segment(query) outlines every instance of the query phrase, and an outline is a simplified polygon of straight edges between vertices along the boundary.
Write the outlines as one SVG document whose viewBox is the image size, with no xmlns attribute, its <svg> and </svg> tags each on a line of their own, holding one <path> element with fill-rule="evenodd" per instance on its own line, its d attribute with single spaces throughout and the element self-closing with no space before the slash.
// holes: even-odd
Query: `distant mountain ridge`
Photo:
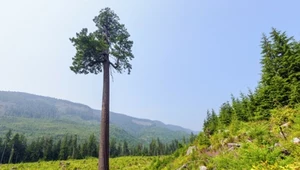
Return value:
<svg viewBox="0 0 300 170">
<path fill-rule="evenodd" d="M 52 135 L 50 134 L 61 135 L 64 133 L 72 134 L 77 132 L 85 138 L 87 134 L 95 133 L 97 136 L 99 132 L 100 111 L 93 109 L 86 105 L 65 100 L 19 92 L 14 92 L 0 91 L 0 135 L 6 133 L 7 129 L 12 129 L 18 132 L 26 133 L 31 133 L 33 137 L 38 136 L 31 132 L 35 132 L 40 135 Z M 123 114 L 111 112 L 110 117 L 111 136 L 120 140 L 131 140 L 135 142 L 149 142 L 154 138 L 158 137 L 163 141 L 168 142 L 174 139 L 181 139 L 188 136 L 193 131 L 176 125 L 167 125 L 159 121 L 152 121 L 154 120 L 136 118 Z M 31 126 L 27 127 L 29 122 Z M 38 130 L 40 129 L 45 129 L 42 131 Z"/>
</svg>

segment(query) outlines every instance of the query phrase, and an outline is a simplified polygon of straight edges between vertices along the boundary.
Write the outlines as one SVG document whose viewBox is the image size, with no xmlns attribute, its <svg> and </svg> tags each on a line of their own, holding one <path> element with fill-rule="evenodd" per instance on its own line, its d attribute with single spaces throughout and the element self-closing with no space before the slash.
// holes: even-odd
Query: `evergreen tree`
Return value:
<svg viewBox="0 0 300 170">
<path fill-rule="evenodd" d="M 217 129 L 219 125 L 219 119 L 217 115 L 213 109 L 212 108 L 211 114 L 208 110 L 207 113 L 207 117 L 205 121 L 204 122 L 204 132 L 208 135 L 212 135 Z"/>
<path fill-rule="evenodd" d="M 118 156 L 123 156 L 122 153 L 123 153 L 122 148 L 122 144 L 123 143 L 119 142 L 117 148 Z"/>
<path fill-rule="evenodd" d="M 60 138 L 55 145 L 54 143 L 53 154 L 53 160 L 59 160 L 59 155 L 62 143 L 62 141 Z"/>
<path fill-rule="evenodd" d="M 293 37 L 288 37 L 285 32 L 279 31 L 273 28 L 270 34 L 270 38 L 263 34 L 261 45 L 262 49 L 262 58 L 261 62 L 262 66 L 262 75 L 260 83 L 258 89 L 258 98 L 260 103 L 259 107 L 259 111 L 268 110 L 278 107 L 286 106 L 288 105 L 293 107 L 300 99 L 300 85 L 299 81 L 300 79 L 300 52 L 299 43 L 295 41 Z M 260 112 L 259 114 L 260 118 L 264 119 L 268 119 L 270 116 L 270 112 Z"/>
<path fill-rule="evenodd" d="M 88 156 L 89 156 L 89 149 L 87 141 L 86 143 L 85 141 L 82 145 L 80 152 L 81 153 L 81 157 L 84 158 Z"/>
<path fill-rule="evenodd" d="M 145 156 L 148 156 L 149 154 L 149 150 L 147 146 L 144 146 L 143 149 L 142 153 L 144 153 L 141 155 Z"/>
<path fill-rule="evenodd" d="M 67 134 L 62 141 L 61 144 L 59 153 L 58 158 L 60 160 L 66 160 L 68 157 L 68 139 Z"/>
<path fill-rule="evenodd" d="M 97 157 L 97 150 L 98 150 L 96 138 L 94 134 L 93 134 L 91 135 L 90 135 L 88 143 L 88 156 Z"/>
<path fill-rule="evenodd" d="M 157 138 L 157 153 L 158 155 L 162 155 L 164 153 L 165 149 L 163 143 L 159 140 L 161 139 Z"/>
<path fill-rule="evenodd" d="M 257 113 L 257 109 L 259 104 L 257 100 L 257 94 L 256 92 L 257 90 L 253 93 L 249 88 L 248 92 L 248 96 L 249 104 L 248 102 L 249 118 L 247 119 L 252 120 L 255 118 L 255 117 Z"/>
<path fill-rule="evenodd" d="M 190 141 L 188 142 L 193 143 L 196 138 L 196 134 L 195 136 L 193 132 L 191 132 L 190 137 Z"/>
<path fill-rule="evenodd" d="M 9 148 L 11 148 L 12 144 L 11 142 L 12 138 L 12 131 L 10 130 L 6 133 L 5 138 L 4 147 L 1 158 L 1 163 L 7 163 L 9 161 L 9 157 L 10 153 Z"/>
<path fill-rule="evenodd" d="M 152 139 L 152 140 L 149 146 L 149 154 L 152 156 L 157 155 L 157 145 L 156 140 Z"/>
<path fill-rule="evenodd" d="M 130 153 L 127 141 L 125 139 L 123 143 L 123 147 L 122 151 L 123 151 L 122 155 L 124 156 L 128 156 Z"/>
<path fill-rule="evenodd" d="M 220 109 L 219 115 L 220 119 L 220 122 L 225 125 L 229 125 L 231 122 L 233 111 L 232 107 L 230 106 L 229 102 L 225 102 L 227 103 L 223 103 Z"/>
<path fill-rule="evenodd" d="M 93 21 L 96 23 L 97 30 L 88 34 L 87 28 L 82 29 L 81 33 L 77 33 L 75 38 L 70 39 L 77 51 L 70 69 L 76 73 L 83 74 L 93 73 L 96 74 L 103 71 L 103 90 L 101 122 L 101 134 L 98 169 L 105 170 L 109 170 L 109 103 L 110 65 L 118 72 L 121 73 L 125 70 L 130 73 L 132 67 L 129 61 L 134 57 L 131 50 L 133 42 L 128 39 L 130 36 L 124 25 L 119 23 L 119 17 L 109 8 L 105 8 L 100 11 L 99 15 L 95 17 Z"/>
<path fill-rule="evenodd" d="M 185 136 L 183 136 L 182 140 L 183 144 L 187 144 L 187 142 Z"/>
<path fill-rule="evenodd" d="M 77 143 L 77 139 L 78 141 L 77 136 L 78 135 L 74 135 L 74 137 L 71 143 L 72 149 L 72 157 L 71 155 L 72 159 L 76 159 L 80 156 L 77 154 L 79 153 L 79 149 Z"/>
<path fill-rule="evenodd" d="M 12 140 L 13 145 L 12 149 L 14 153 L 15 154 L 11 154 L 12 162 L 15 163 L 19 162 L 19 161 L 24 159 L 26 155 L 26 140 L 24 136 L 17 133 L 18 134 L 15 134 Z"/>
<path fill-rule="evenodd" d="M 0 161 L 1 161 L 1 157 L 4 150 L 4 142 L 2 138 L 0 136 Z M 1 163 L 3 162 L 0 162 Z"/>
<path fill-rule="evenodd" d="M 203 127 L 204 131 L 206 134 L 210 133 L 209 125 L 211 121 L 211 114 L 209 110 L 207 110 L 207 113 L 205 121 L 204 119 Z"/>
<path fill-rule="evenodd" d="M 117 147 L 117 143 L 115 139 L 116 138 L 112 138 L 110 142 L 110 157 L 117 157 L 118 155 Z"/>
<path fill-rule="evenodd" d="M 46 160 L 51 160 L 55 159 L 53 157 L 53 138 L 51 137 L 49 138 L 45 138 L 43 148 L 43 157 L 44 155 L 43 159 Z"/>
</svg>

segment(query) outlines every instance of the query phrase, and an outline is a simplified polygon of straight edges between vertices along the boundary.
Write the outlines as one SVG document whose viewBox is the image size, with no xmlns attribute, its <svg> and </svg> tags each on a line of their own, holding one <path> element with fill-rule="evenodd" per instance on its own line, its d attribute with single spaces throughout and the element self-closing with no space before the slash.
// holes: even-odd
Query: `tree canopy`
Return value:
<svg viewBox="0 0 300 170">
<path fill-rule="evenodd" d="M 110 8 L 106 8 L 101 10 L 98 16 L 93 19 L 98 30 L 88 33 L 88 29 L 84 28 L 78 33 L 76 33 L 76 37 L 70 38 L 70 40 L 73 44 L 76 49 L 76 55 L 72 58 L 73 62 L 70 68 L 73 72 L 81 74 L 86 74 L 90 73 L 97 74 L 103 70 L 103 62 L 108 61 L 113 68 L 118 72 L 121 73 L 125 70 L 129 74 L 133 66 L 128 62 L 134 58 L 131 49 L 134 41 L 129 40 L 130 35 L 124 25 L 119 23 L 119 18 Z"/>
</svg>

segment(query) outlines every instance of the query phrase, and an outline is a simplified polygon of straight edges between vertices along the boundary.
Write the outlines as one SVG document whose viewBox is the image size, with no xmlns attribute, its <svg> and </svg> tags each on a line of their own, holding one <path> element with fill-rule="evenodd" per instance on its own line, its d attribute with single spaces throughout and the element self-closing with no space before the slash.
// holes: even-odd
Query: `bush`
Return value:
<svg viewBox="0 0 300 170">
<path fill-rule="evenodd" d="M 293 124 L 296 115 L 300 113 L 299 110 L 294 109 L 287 107 L 282 107 L 284 108 L 279 108 L 271 110 L 271 123 L 279 126 L 283 124 L 288 122 L 292 122 Z"/>
<path fill-rule="evenodd" d="M 263 162 L 267 162 L 269 166 L 270 165 L 274 165 L 276 163 L 279 165 L 286 164 L 286 160 L 282 159 L 284 156 L 279 148 L 270 149 L 267 145 L 261 145 L 259 146 L 253 143 L 244 143 L 241 148 L 237 149 L 233 151 L 218 155 L 218 156 L 213 159 L 214 165 L 215 163 L 216 169 L 251 169 L 251 168 L 261 164 Z M 290 161 L 292 160 L 287 160 Z"/>
<path fill-rule="evenodd" d="M 204 145 L 209 146 L 211 144 L 209 139 L 205 134 L 204 132 L 200 132 L 198 136 L 198 140 L 200 145 Z"/>
</svg>

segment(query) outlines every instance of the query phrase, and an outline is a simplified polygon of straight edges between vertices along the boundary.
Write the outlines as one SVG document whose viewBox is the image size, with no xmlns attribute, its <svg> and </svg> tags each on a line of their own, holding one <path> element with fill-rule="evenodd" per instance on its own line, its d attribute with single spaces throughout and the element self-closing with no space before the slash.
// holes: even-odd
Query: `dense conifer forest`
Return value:
<svg viewBox="0 0 300 170">
<path fill-rule="evenodd" d="M 52 137 L 44 137 L 38 138 L 30 142 L 28 142 L 25 136 L 18 133 L 14 134 L 11 130 L 6 133 L 5 137 L 0 137 L 0 148 L 1 160 L 0 158 L 2 164 L 11 163 L 29 162 L 46 161 L 60 160 L 75 159 L 82 159 L 90 157 L 98 157 L 98 151 L 99 149 L 98 140 L 94 134 L 90 135 L 88 139 L 82 142 L 78 141 L 78 135 L 66 135 L 60 139 L 56 139 Z M 197 137 L 191 132 L 190 138 L 186 139 L 185 137 L 181 140 L 174 140 L 170 143 L 163 143 L 159 138 L 151 140 L 150 144 L 140 143 L 135 145 L 129 144 L 126 140 L 117 142 L 115 138 L 110 139 L 110 157 L 131 156 L 150 156 L 167 155 L 171 154 L 176 150 L 186 144 L 192 142 Z"/>
</svg>

